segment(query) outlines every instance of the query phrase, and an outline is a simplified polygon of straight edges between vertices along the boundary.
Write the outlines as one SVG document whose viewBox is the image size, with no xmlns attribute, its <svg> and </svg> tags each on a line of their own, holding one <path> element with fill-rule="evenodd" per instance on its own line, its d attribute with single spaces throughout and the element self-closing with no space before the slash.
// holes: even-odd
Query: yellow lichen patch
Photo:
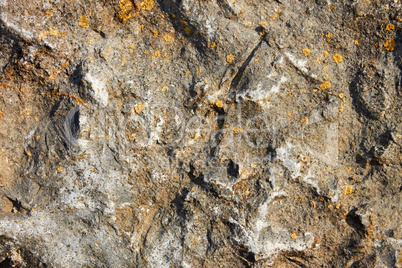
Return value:
<svg viewBox="0 0 402 268">
<path fill-rule="evenodd" d="M 136 136 L 135 133 L 133 133 L 128 136 L 129 140 L 133 141 L 134 140 Z"/>
<path fill-rule="evenodd" d="M 328 51 L 324 51 L 323 54 L 324 54 L 324 58 L 326 58 L 329 54 L 329 52 Z"/>
<path fill-rule="evenodd" d="M 162 92 L 169 91 L 169 87 L 167 86 L 163 86 L 161 90 Z"/>
<path fill-rule="evenodd" d="M 223 102 L 221 101 L 217 101 L 215 104 L 217 107 L 222 108 L 223 106 Z"/>
<path fill-rule="evenodd" d="M 308 118 L 308 117 L 305 117 L 301 119 L 301 122 L 306 124 L 307 126 L 309 121 Z"/>
<path fill-rule="evenodd" d="M 153 33 L 152 37 L 155 38 L 159 37 L 158 36 L 158 31 L 156 29 L 152 29 L 151 32 Z"/>
<path fill-rule="evenodd" d="M 310 53 L 311 52 L 310 49 L 306 48 L 302 50 L 303 54 L 307 57 Z"/>
<path fill-rule="evenodd" d="M 296 239 L 297 237 L 298 236 L 294 233 L 292 233 L 290 237 L 293 239 Z"/>
<path fill-rule="evenodd" d="M 110 138 L 107 134 L 105 137 L 106 140 L 110 140 Z"/>
<path fill-rule="evenodd" d="M 333 11 L 334 11 L 338 8 L 336 6 L 332 6 L 329 8 Z"/>
<path fill-rule="evenodd" d="M 345 185 L 345 189 L 344 194 L 347 195 L 351 195 L 353 192 L 353 187 L 350 185 Z"/>
<path fill-rule="evenodd" d="M 233 132 L 236 133 L 243 131 L 242 130 L 242 128 L 240 128 L 233 126 L 235 127 L 232 127 Z"/>
<path fill-rule="evenodd" d="M 343 57 L 339 54 L 338 53 L 333 56 L 333 60 L 337 63 L 341 63 L 343 61 Z"/>
<path fill-rule="evenodd" d="M 154 1 L 152 0 L 144 0 L 141 4 L 142 9 L 143 9 L 147 11 L 149 11 L 153 9 L 154 5 Z"/>
<path fill-rule="evenodd" d="M 331 83 L 328 81 L 326 81 L 320 85 L 320 88 L 323 90 L 325 90 L 331 87 Z"/>
<path fill-rule="evenodd" d="M 344 111 L 344 107 L 342 106 L 339 107 L 339 112 L 343 112 Z"/>
<path fill-rule="evenodd" d="M 89 39 L 89 44 L 93 44 L 95 42 L 91 39 Z"/>
<path fill-rule="evenodd" d="M 89 20 L 87 16 L 83 15 L 84 16 L 81 16 L 79 21 L 78 24 L 81 27 L 85 28 L 89 28 Z"/>
<path fill-rule="evenodd" d="M 330 38 L 334 35 L 331 33 L 329 33 L 325 35 L 327 38 Z"/>
<path fill-rule="evenodd" d="M 356 45 L 360 44 L 359 43 L 358 40 L 355 40 L 354 43 Z"/>
<path fill-rule="evenodd" d="M 57 36 L 58 35 L 58 31 L 51 28 L 49 28 L 49 33 L 54 36 Z"/>
<path fill-rule="evenodd" d="M 57 169 L 58 172 L 61 172 L 62 171 L 62 167 L 60 165 Z"/>
<path fill-rule="evenodd" d="M 37 140 L 41 139 L 40 138 L 40 135 L 38 135 L 34 138 Z"/>
<path fill-rule="evenodd" d="M 47 36 L 49 35 L 49 31 L 40 31 L 38 34 L 38 38 L 42 39 Z"/>
<path fill-rule="evenodd" d="M 384 47 L 389 51 L 393 51 L 396 45 L 396 42 L 392 39 L 387 40 L 384 44 Z"/>
<path fill-rule="evenodd" d="M 234 57 L 232 54 L 228 54 L 226 57 L 226 61 L 229 63 L 233 62 L 235 58 Z"/>
<path fill-rule="evenodd" d="M 131 0 L 121 0 L 119 6 L 119 8 L 122 10 L 118 12 L 118 16 L 121 21 L 124 22 L 133 17 L 133 15 L 132 11 L 136 8 Z"/>
<path fill-rule="evenodd" d="M 144 105 L 143 104 L 139 104 L 134 108 L 136 113 L 139 114 L 145 109 Z"/>
<path fill-rule="evenodd" d="M 161 54 L 159 50 L 156 50 L 154 53 L 155 56 L 157 57 L 161 57 Z"/>
<path fill-rule="evenodd" d="M 45 12 L 46 16 L 51 17 L 53 16 L 53 12 L 52 9 L 49 9 L 45 10 Z"/>
<path fill-rule="evenodd" d="M 187 22 L 183 20 L 179 20 L 180 24 L 187 26 L 188 25 Z"/>
<path fill-rule="evenodd" d="M 29 157 L 33 156 L 32 155 L 30 151 L 28 151 L 26 152 Z"/>
<path fill-rule="evenodd" d="M 386 31 L 390 31 L 395 29 L 395 26 L 392 24 L 387 24 L 386 27 Z"/>
<path fill-rule="evenodd" d="M 165 35 L 161 37 L 167 42 L 171 42 L 172 41 L 172 37 L 168 34 L 165 34 Z"/>
<path fill-rule="evenodd" d="M 338 95 L 340 99 L 343 99 L 344 98 L 344 94 L 343 93 L 339 93 L 339 95 Z"/>
<path fill-rule="evenodd" d="M 212 42 L 210 46 L 209 47 L 209 48 L 213 48 L 216 47 L 216 43 L 214 42 Z"/>
<path fill-rule="evenodd" d="M 263 22 L 259 22 L 258 24 L 263 26 L 266 27 L 267 27 L 268 23 L 265 21 L 261 21 Z"/>
</svg>

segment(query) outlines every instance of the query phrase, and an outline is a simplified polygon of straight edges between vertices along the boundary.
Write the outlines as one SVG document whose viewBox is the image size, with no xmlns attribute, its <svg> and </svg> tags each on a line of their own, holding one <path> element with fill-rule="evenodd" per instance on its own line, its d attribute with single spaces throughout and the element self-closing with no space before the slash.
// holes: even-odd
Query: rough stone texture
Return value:
<svg viewBox="0 0 402 268">
<path fill-rule="evenodd" d="M 299 1 L 291 0 L 97 0 L 93 1 L 63 0 L 0 0 L 0 123 L 0 267 L 373 267 L 402 267 L 401 237 L 402 145 L 401 98 L 402 16 L 400 0 L 334 0 Z"/>
</svg>

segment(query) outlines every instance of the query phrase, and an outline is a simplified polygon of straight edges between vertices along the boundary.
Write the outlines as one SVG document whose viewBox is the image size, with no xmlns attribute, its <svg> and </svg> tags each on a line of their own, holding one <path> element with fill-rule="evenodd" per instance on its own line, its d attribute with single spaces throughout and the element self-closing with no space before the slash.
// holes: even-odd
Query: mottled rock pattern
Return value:
<svg viewBox="0 0 402 268">
<path fill-rule="evenodd" d="M 247 0 L 151 0 L 41 1 L 0 0 L 0 145 L 0 267 L 370 267 L 402 267 L 401 237 L 402 145 L 401 98 L 402 14 L 400 1 L 362 0 L 339 1 Z"/>
</svg>

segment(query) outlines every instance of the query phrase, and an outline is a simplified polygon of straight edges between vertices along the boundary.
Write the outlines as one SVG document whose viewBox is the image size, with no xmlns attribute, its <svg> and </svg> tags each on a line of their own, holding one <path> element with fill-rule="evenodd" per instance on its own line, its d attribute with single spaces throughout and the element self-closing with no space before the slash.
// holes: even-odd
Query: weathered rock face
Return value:
<svg viewBox="0 0 402 268">
<path fill-rule="evenodd" d="M 0 267 L 7 267 L 384 267 L 402 267 L 401 237 L 402 145 L 401 98 L 402 16 L 400 1 L 335 1 L 171 0 L 23 1 L 0 0 L 1 103 L 0 108 Z"/>
</svg>

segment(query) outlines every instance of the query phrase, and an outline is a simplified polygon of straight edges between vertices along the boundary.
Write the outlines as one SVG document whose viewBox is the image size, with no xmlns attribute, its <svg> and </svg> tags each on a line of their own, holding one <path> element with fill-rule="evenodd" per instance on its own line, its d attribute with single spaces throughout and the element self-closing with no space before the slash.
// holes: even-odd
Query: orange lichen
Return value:
<svg viewBox="0 0 402 268">
<path fill-rule="evenodd" d="M 310 53 L 311 52 L 310 49 L 306 48 L 302 50 L 303 54 L 307 57 Z"/>
<path fill-rule="evenodd" d="M 298 236 L 294 233 L 292 233 L 290 237 L 293 239 L 296 239 L 297 237 Z"/>
<path fill-rule="evenodd" d="M 169 87 L 167 86 L 163 86 L 161 90 L 163 92 L 164 92 L 167 91 L 165 92 L 169 91 Z"/>
<path fill-rule="evenodd" d="M 143 111 L 142 110 L 146 109 L 145 108 L 143 104 L 139 104 L 134 108 L 136 113 L 139 114 Z"/>
<path fill-rule="evenodd" d="M 233 126 L 235 127 L 232 127 L 233 132 L 236 133 L 243 131 L 242 130 L 242 128 L 240 128 Z"/>
<path fill-rule="evenodd" d="M 134 140 L 136 136 L 135 133 L 133 133 L 129 135 L 128 138 L 129 140 L 133 141 Z"/>
<path fill-rule="evenodd" d="M 329 54 L 329 52 L 328 51 L 324 51 L 323 54 L 324 54 L 324 58 L 326 58 Z"/>
<path fill-rule="evenodd" d="M 221 101 L 217 101 L 215 104 L 217 107 L 222 108 L 223 106 L 223 102 Z"/>
<path fill-rule="evenodd" d="M 320 88 L 323 90 L 325 90 L 331 87 L 331 83 L 328 81 L 326 81 L 320 85 Z"/>
<path fill-rule="evenodd" d="M 393 51 L 396 46 L 396 42 L 392 39 L 387 40 L 384 44 L 384 47 L 389 51 Z"/>
<path fill-rule="evenodd" d="M 360 44 L 359 43 L 358 40 L 355 40 L 354 43 L 356 45 Z"/>
<path fill-rule="evenodd" d="M 155 38 L 159 37 L 158 36 L 158 31 L 159 30 L 153 29 L 150 31 L 153 33 L 152 37 Z"/>
<path fill-rule="evenodd" d="M 228 54 L 226 57 L 226 61 L 229 63 L 233 62 L 235 58 L 234 57 L 232 54 Z"/>
<path fill-rule="evenodd" d="M 333 56 L 333 60 L 337 63 L 341 63 L 343 61 L 343 57 L 339 54 L 338 53 Z"/>
<path fill-rule="evenodd" d="M 209 47 L 212 48 L 216 47 L 216 43 L 214 42 L 213 41 Z"/>
<path fill-rule="evenodd" d="M 161 37 L 167 42 L 171 42 L 173 38 L 168 34 L 165 34 L 165 35 Z"/>
<path fill-rule="evenodd" d="M 339 107 L 339 112 L 343 112 L 344 111 L 344 107 L 342 106 Z"/>
<path fill-rule="evenodd" d="M 154 5 L 154 1 L 152 0 L 144 0 L 141 4 L 142 9 L 143 9 L 147 11 L 149 11 L 153 9 Z"/>
<path fill-rule="evenodd" d="M 83 105 L 84 107 L 89 108 L 89 107 L 81 98 L 71 95 L 72 94 L 62 93 L 56 92 L 55 95 L 58 96 L 65 96 L 73 99 L 77 102 Z"/>
<path fill-rule="evenodd" d="M 50 32 L 48 31 L 40 31 L 38 34 L 38 38 L 41 39 L 42 39 L 47 36 L 48 36 Z"/>
<path fill-rule="evenodd" d="M 58 35 L 58 31 L 53 29 L 49 27 L 49 33 L 54 36 L 57 36 Z"/>
<path fill-rule="evenodd" d="M 347 195 L 351 195 L 353 192 L 353 187 L 350 185 L 345 185 L 345 189 L 344 194 Z"/>
<path fill-rule="evenodd" d="M 121 9 L 118 13 L 118 16 L 121 21 L 124 22 L 133 17 L 137 14 L 132 12 L 138 12 L 139 10 L 139 6 L 131 1 L 132 0 L 121 0 L 119 6 L 120 10 Z"/>
<path fill-rule="evenodd" d="M 387 24 L 386 27 L 386 31 L 390 31 L 395 29 L 395 26 L 392 24 Z"/>
<path fill-rule="evenodd" d="M 58 172 L 61 172 L 62 171 L 62 167 L 60 165 L 57 169 Z"/>
<path fill-rule="evenodd" d="M 46 9 L 45 12 L 46 16 L 51 17 L 53 16 L 53 11 L 50 9 Z"/>
<path fill-rule="evenodd" d="M 79 21 L 78 24 L 81 27 L 85 28 L 89 28 L 89 20 L 87 16 L 83 15 L 84 16 L 81 16 Z"/>
<path fill-rule="evenodd" d="M 184 32 L 188 35 L 190 35 L 191 31 L 192 30 L 188 27 L 185 27 Z"/>
</svg>

